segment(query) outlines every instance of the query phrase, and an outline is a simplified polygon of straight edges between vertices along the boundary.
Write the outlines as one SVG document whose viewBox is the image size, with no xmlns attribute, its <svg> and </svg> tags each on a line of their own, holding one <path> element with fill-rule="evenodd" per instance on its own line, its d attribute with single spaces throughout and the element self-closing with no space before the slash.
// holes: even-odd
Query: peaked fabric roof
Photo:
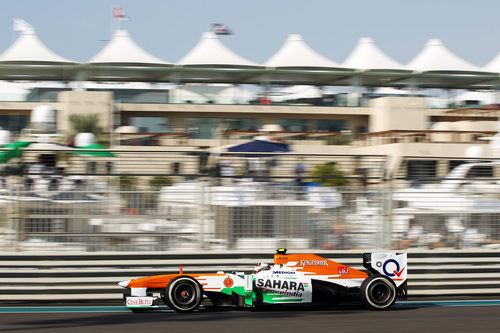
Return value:
<svg viewBox="0 0 500 333">
<path fill-rule="evenodd" d="M 286 41 L 278 51 L 263 64 L 267 67 L 332 67 L 337 68 L 341 66 L 321 55 L 308 46 L 300 35 L 296 34 L 290 34 Z"/>
<path fill-rule="evenodd" d="M 377 70 L 381 69 L 388 70 L 405 70 L 405 67 L 382 52 L 371 38 L 367 37 L 360 38 L 356 46 L 349 56 L 346 59 L 342 65 L 346 67 L 364 70 Z"/>
<path fill-rule="evenodd" d="M 71 61 L 58 55 L 52 51 L 41 42 L 33 29 L 28 29 L 23 32 L 11 46 L 0 55 L 0 62 L 32 62 L 55 63 L 71 63 Z"/>
<path fill-rule="evenodd" d="M 460 58 L 447 49 L 441 40 L 437 39 L 429 39 L 422 51 L 406 66 L 415 71 L 425 72 L 426 71 L 460 72 L 467 71 L 472 71 L 476 72 L 481 70 L 479 68 L 471 64 Z"/>
<path fill-rule="evenodd" d="M 151 55 L 138 46 L 132 39 L 127 30 L 116 30 L 116 31 L 111 41 L 97 54 L 89 60 L 89 63 L 111 63 L 130 64 L 132 63 L 137 64 L 141 63 L 150 64 L 170 64 L 162 60 Z"/>
<path fill-rule="evenodd" d="M 500 73 L 500 52 L 499 52 L 496 57 L 492 59 L 489 63 L 485 65 L 482 69 L 489 72 L 496 72 Z"/>
<path fill-rule="evenodd" d="M 199 66 L 203 65 L 210 66 L 214 65 L 221 66 L 259 66 L 259 65 L 244 58 L 238 55 L 229 49 L 220 42 L 216 35 L 212 32 L 205 32 L 196 46 L 177 63 L 180 65 L 192 65 Z"/>
</svg>

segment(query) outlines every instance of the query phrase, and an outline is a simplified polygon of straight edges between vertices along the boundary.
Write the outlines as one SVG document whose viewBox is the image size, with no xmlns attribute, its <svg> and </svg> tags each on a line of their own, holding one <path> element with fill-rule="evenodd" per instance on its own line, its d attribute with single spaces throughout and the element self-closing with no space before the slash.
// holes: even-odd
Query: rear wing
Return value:
<svg viewBox="0 0 500 333">
<path fill-rule="evenodd" d="M 408 270 L 407 265 L 407 253 L 396 253 L 363 253 L 363 265 L 367 270 L 373 274 L 381 274 L 386 276 L 394 282 L 397 288 L 398 295 L 398 299 L 403 300 L 407 299 L 407 274 Z"/>
</svg>

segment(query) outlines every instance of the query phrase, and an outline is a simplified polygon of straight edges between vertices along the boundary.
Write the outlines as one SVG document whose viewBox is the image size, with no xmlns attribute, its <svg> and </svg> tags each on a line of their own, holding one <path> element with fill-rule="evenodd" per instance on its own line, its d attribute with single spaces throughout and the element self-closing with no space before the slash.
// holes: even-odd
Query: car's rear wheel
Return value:
<svg viewBox="0 0 500 333">
<path fill-rule="evenodd" d="M 187 276 L 180 276 L 171 280 L 166 289 L 164 299 L 167 306 L 168 306 L 177 312 L 191 312 L 198 308 L 202 300 L 202 289 L 199 283 L 194 278 Z"/>
<path fill-rule="evenodd" d="M 396 299 L 396 294 L 397 294 L 395 285 L 392 280 L 385 276 L 380 274 L 374 274 L 365 279 L 361 285 L 360 292 L 361 299 L 363 303 L 367 307 L 372 310 L 385 310 L 390 308 L 394 303 Z"/>
</svg>

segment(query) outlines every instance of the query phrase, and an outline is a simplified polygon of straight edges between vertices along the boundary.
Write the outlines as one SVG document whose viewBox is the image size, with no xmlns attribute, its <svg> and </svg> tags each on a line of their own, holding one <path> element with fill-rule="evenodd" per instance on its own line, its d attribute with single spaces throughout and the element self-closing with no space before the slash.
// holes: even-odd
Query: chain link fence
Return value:
<svg viewBox="0 0 500 333">
<path fill-rule="evenodd" d="M 110 156 L 81 156 L 71 152 L 26 151 L 17 163 L 11 162 L 5 167 L 0 194 L 0 249 L 13 251 L 151 251 L 184 250 L 249 250 L 285 247 L 301 250 L 310 249 L 402 249 L 410 247 L 433 248 L 500 247 L 500 190 L 495 162 L 485 161 L 451 162 L 424 163 L 410 167 L 413 158 L 404 159 L 395 179 L 385 179 L 386 157 L 375 156 L 266 154 L 208 154 L 204 152 L 155 151 L 135 151 L 117 150 Z M 412 178 L 416 170 L 444 168 L 446 163 L 456 174 L 438 173 Z"/>
</svg>

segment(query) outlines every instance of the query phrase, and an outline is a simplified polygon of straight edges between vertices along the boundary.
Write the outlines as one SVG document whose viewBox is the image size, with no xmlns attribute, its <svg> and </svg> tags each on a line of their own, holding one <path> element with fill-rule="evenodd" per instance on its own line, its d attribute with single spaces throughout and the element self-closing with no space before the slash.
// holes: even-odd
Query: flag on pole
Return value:
<svg viewBox="0 0 500 333">
<path fill-rule="evenodd" d="M 216 35 L 231 35 L 233 34 L 231 30 L 225 25 L 216 23 L 217 24 L 212 24 L 211 29 Z"/>
<path fill-rule="evenodd" d="M 130 19 L 130 17 L 124 12 L 123 8 L 119 6 L 114 6 L 116 7 L 112 7 L 112 13 L 113 17 L 118 19 L 120 21 L 129 21 Z"/>
<path fill-rule="evenodd" d="M 17 18 L 14 18 L 13 21 L 13 30 L 16 31 L 22 32 L 30 30 L 33 30 L 33 26 L 25 21 L 25 20 Z"/>
</svg>

